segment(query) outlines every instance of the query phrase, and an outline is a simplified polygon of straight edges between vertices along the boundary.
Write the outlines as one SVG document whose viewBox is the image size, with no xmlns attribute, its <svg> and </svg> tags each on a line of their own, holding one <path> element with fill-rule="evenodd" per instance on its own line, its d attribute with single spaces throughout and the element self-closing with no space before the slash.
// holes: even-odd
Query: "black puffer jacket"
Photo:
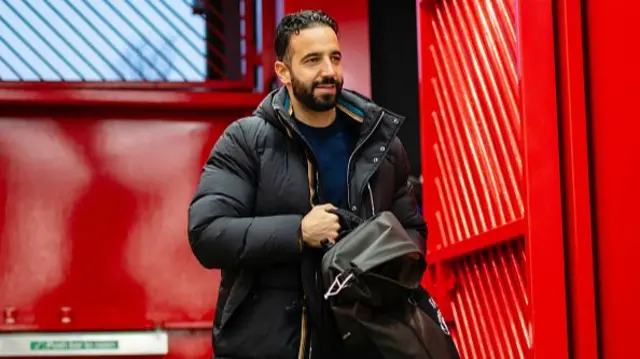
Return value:
<svg viewBox="0 0 640 359">
<path fill-rule="evenodd" d="M 290 116 L 289 101 L 287 91 L 283 88 L 268 95 L 252 116 L 238 120 L 229 126 L 215 145 L 205 166 L 189 210 L 188 236 L 194 254 L 204 267 L 223 269 L 214 324 L 214 349 L 217 358 L 280 358 L 293 359 L 308 356 L 308 341 L 306 315 L 302 298 L 300 266 L 301 252 L 299 245 L 300 226 L 303 216 L 310 211 L 318 177 L 313 165 L 313 154 L 295 126 L 295 122 Z M 408 181 L 409 169 L 406 154 L 396 135 L 403 119 L 381 108 L 354 92 L 343 89 L 338 108 L 354 119 L 353 127 L 358 133 L 359 141 L 350 161 L 349 180 L 349 208 L 363 218 L 379 211 L 391 210 L 424 249 L 426 242 L 426 225 L 419 213 Z"/>
</svg>

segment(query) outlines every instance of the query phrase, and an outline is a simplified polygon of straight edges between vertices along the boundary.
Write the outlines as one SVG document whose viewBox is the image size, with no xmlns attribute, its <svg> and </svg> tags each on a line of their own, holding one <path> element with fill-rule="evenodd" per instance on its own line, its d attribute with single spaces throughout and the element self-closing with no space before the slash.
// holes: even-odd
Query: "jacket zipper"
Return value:
<svg viewBox="0 0 640 359">
<path fill-rule="evenodd" d="M 351 154 L 348 161 L 347 168 L 347 204 L 350 209 L 353 210 L 353 207 L 351 206 L 350 189 L 350 184 L 351 162 L 354 155 L 368 140 L 372 135 L 380 124 L 382 119 L 384 115 L 384 111 L 382 111 L 379 117 L 373 127 L 365 137 L 364 139 L 358 142 L 355 148 Z"/>
<path fill-rule="evenodd" d="M 306 343 L 306 302 L 307 301 L 303 300 L 302 307 L 301 331 L 301 337 L 299 349 L 298 359 L 304 359 L 305 355 Z"/>
<path fill-rule="evenodd" d="M 277 115 L 280 121 L 287 130 L 288 135 L 292 139 L 294 139 L 291 133 L 291 131 L 295 132 L 296 134 L 302 141 L 307 150 L 305 154 L 307 166 L 311 166 L 314 173 L 314 178 L 309 177 L 309 185 L 317 194 L 318 188 L 317 184 L 319 181 L 319 174 L 315 167 L 314 162 L 317 162 L 313 150 L 308 142 L 294 126 L 290 126 L 282 119 L 283 115 L 276 108 Z M 307 315 L 306 311 L 307 307 L 306 300 L 306 296 L 303 295 L 302 305 L 301 326 L 301 334 L 299 348 L 298 359 L 305 359 L 307 339 L 307 334 L 306 329 L 307 325 L 306 321 Z M 310 204 L 313 208 L 313 199 L 310 191 Z M 315 184 L 310 182 L 315 179 Z M 310 154 L 311 160 L 309 158 L 308 154 Z"/>
<path fill-rule="evenodd" d="M 372 211 L 371 216 L 375 216 L 376 214 L 374 199 L 373 194 L 370 183 L 370 181 L 367 185 L 369 191 L 370 197 L 370 201 L 371 209 Z"/>
</svg>

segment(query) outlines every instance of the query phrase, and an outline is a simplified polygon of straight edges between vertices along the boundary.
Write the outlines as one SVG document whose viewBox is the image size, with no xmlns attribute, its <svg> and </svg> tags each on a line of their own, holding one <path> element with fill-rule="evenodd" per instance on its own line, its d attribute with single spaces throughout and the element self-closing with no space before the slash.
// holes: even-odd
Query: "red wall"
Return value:
<svg viewBox="0 0 640 359">
<path fill-rule="evenodd" d="M 597 286 L 598 290 L 601 357 L 605 359 L 630 358 L 640 357 L 640 348 L 637 344 L 637 330 L 632 328 L 640 321 L 640 313 L 637 302 L 640 283 L 637 279 L 639 244 L 640 235 L 637 227 L 640 197 L 638 186 L 640 182 L 640 161 L 638 155 L 638 94 L 637 85 L 640 80 L 637 45 L 640 31 L 637 18 L 640 7 L 639 2 L 598 0 L 586 2 L 587 81 L 589 85 L 587 99 L 591 125 L 590 132 L 592 147 L 592 182 L 594 214 L 594 230 Z"/>
<path fill-rule="evenodd" d="M 158 328 L 169 332 L 170 358 L 209 358 L 211 354 L 211 328 L 220 272 L 202 268 L 193 257 L 186 238 L 187 209 L 204 162 L 218 136 L 230 122 L 251 112 L 261 96 L 245 95 L 127 92 L 68 90 L 0 90 L 0 308 L 4 313 L 0 319 L 0 332 L 43 331 L 144 330 Z"/>
<path fill-rule="evenodd" d="M 339 26 L 341 47 L 343 56 L 345 87 L 355 90 L 370 98 L 371 94 L 370 56 L 369 43 L 368 0 L 331 1 L 327 0 L 285 0 L 284 12 L 288 13 L 298 11 L 302 9 L 320 9 L 326 12 L 336 20 Z"/>
</svg>

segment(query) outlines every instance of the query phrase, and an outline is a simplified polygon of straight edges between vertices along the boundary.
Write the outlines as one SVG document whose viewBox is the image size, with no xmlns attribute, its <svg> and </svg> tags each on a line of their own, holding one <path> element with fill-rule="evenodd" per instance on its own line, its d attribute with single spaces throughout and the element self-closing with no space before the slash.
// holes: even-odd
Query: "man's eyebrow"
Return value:
<svg viewBox="0 0 640 359">
<path fill-rule="evenodd" d="M 312 52 L 302 57 L 301 61 L 303 61 L 309 58 L 316 56 L 320 56 L 323 54 L 320 52 Z M 331 52 L 331 55 L 338 55 L 342 56 L 341 52 L 338 50 L 336 50 Z"/>
<path fill-rule="evenodd" d="M 320 52 L 312 52 L 310 53 L 309 53 L 304 56 L 303 56 L 301 60 L 303 61 L 311 57 L 318 56 L 322 55 L 321 54 Z"/>
</svg>

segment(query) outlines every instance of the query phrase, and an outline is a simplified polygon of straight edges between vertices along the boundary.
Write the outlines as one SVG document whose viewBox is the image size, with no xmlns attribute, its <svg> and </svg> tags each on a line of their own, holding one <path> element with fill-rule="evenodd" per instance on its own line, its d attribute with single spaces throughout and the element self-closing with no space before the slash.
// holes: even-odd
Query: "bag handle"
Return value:
<svg viewBox="0 0 640 359">
<path fill-rule="evenodd" d="M 334 210 L 330 210 L 329 212 L 334 214 L 338 216 L 340 220 L 341 227 L 343 231 L 346 230 L 351 231 L 364 222 L 364 220 L 355 214 L 349 211 L 339 208 Z"/>
<path fill-rule="evenodd" d="M 364 222 L 364 220 L 350 211 L 338 208 L 338 209 L 331 210 L 327 211 L 334 214 L 338 216 L 340 221 L 341 231 L 340 237 L 341 237 L 350 232 Z M 327 239 L 320 242 L 322 248 L 325 252 L 331 249 L 335 244 Z"/>
</svg>

